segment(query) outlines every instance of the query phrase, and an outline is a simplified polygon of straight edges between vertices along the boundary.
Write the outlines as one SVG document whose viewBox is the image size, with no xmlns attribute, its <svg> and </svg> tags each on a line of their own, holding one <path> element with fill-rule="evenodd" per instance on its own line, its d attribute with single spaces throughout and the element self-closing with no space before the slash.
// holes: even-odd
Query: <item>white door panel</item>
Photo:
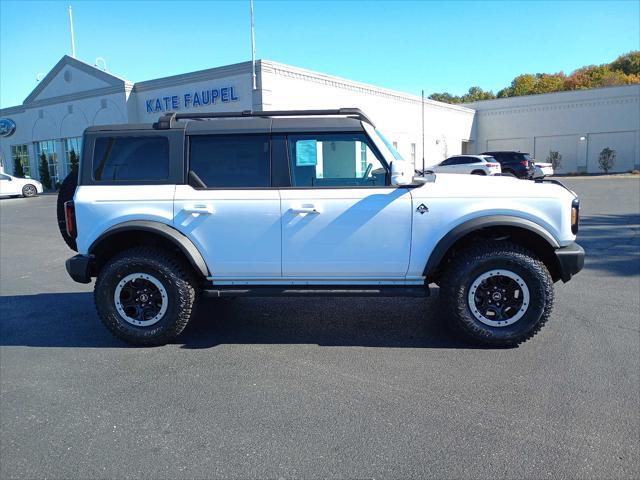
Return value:
<svg viewBox="0 0 640 480">
<path fill-rule="evenodd" d="M 266 277 L 281 276 L 281 221 L 279 192 L 275 189 L 209 189 L 197 190 L 188 185 L 177 185 L 176 190 L 174 208 L 174 226 L 191 239 L 204 257 L 213 278 L 236 278 L 240 280 L 252 277 Z"/>
<path fill-rule="evenodd" d="M 280 191 L 282 202 L 282 268 L 284 277 L 367 277 L 374 278 L 403 277 L 407 271 L 410 253 L 412 202 L 409 189 L 399 188 L 337 188 L 333 189 L 284 189 Z"/>
<path fill-rule="evenodd" d="M 173 217 L 173 200 L 175 185 L 82 185 L 77 188 L 74 198 L 76 217 L 78 228 L 78 245 L 80 253 L 85 253 L 95 239 L 112 226 L 131 220 L 149 220 L 171 225 Z"/>
</svg>

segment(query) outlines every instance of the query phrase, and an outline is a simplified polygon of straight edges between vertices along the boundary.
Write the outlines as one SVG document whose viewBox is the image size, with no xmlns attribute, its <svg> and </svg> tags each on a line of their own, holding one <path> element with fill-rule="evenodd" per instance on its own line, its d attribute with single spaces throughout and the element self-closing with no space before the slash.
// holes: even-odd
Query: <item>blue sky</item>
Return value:
<svg viewBox="0 0 640 480">
<path fill-rule="evenodd" d="M 640 1 L 437 2 L 433 1 L 402 2 L 328 1 L 255 1 L 257 57 L 273 60 L 412 93 L 444 91 L 460 95 L 474 84 L 495 91 L 509 84 L 513 77 L 521 73 L 570 71 L 583 65 L 609 62 L 621 53 L 640 48 Z M 197 1 L 102 2 L 98 1 L 45 2 L 0 0 L 0 107 L 19 105 L 36 85 L 35 77 L 40 72 L 46 73 L 65 54 L 70 53 L 67 5 L 73 5 L 78 59 L 92 64 L 97 56 L 105 57 L 109 71 L 135 82 L 243 61 L 250 59 L 249 0 L 219 2 Z"/>
</svg>

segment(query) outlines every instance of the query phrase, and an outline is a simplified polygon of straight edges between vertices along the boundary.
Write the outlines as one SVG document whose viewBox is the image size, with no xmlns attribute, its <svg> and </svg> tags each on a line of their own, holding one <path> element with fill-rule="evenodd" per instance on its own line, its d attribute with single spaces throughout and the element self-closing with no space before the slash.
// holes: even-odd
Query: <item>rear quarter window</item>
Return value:
<svg viewBox="0 0 640 480">
<path fill-rule="evenodd" d="M 160 181 L 169 179 L 169 142 L 167 137 L 161 136 L 108 136 L 95 139 L 93 162 L 93 178 L 97 181 Z"/>
</svg>

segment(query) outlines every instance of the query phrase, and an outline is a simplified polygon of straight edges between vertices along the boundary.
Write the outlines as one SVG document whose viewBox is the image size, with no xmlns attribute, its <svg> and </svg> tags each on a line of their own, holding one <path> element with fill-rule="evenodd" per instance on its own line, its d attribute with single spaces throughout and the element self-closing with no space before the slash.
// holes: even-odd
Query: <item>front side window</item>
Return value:
<svg viewBox="0 0 640 480">
<path fill-rule="evenodd" d="M 290 166 L 292 186 L 297 187 L 359 187 L 386 186 L 386 169 L 370 146 L 365 135 L 359 133 L 347 134 L 329 134 L 297 135 L 288 137 Z"/>
<path fill-rule="evenodd" d="M 158 181 L 167 180 L 169 176 L 169 143 L 167 138 L 162 136 L 148 136 L 142 137 L 128 136 L 114 137 L 115 136 L 97 138 L 95 142 L 93 164 L 94 180 L 99 181 Z"/>
<path fill-rule="evenodd" d="M 30 167 L 28 153 L 28 147 L 25 143 L 21 145 L 11 145 L 11 157 L 13 161 L 13 167 L 14 175 L 18 177 L 30 177 Z"/>
<path fill-rule="evenodd" d="M 190 169 L 202 182 L 208 188 L 267 188 L 271 186 L 270 171 L 270 141 L 268 135 L 199 135 L 190 137 Z"/>
</svg>

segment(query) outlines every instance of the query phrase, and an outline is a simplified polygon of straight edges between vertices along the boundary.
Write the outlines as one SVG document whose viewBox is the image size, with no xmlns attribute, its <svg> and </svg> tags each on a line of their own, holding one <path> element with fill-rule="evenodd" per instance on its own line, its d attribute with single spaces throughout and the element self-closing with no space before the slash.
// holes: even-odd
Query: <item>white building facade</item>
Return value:
<svg viewBox="0 0 640 480">
<path fill-rule="evenodd" d="M 17 161 L 28 176 L 40 179 L 40 164 L 44 159 L 53 184 L 61 182 L 71 169 L 73 158 L 81 154 L 83 130 L 90 125 L 152 122 L 167 111 L 187 112 L 261 110 L 312 109 L 357 107 L 365 111 L 405 158 L 419 168 L 422 164 L 424 143 L 425 166 L 433 165 L 452 155 L 502 149 L 528 151 L 543 160 L 548 150 L 558 150 L 563 156 L 560 172 L 597 171 L 597 155 L 605 145 L 617 151 L 615 171 L 625 171 L 640 167 L 640 86 L 635 86 L 502 99 L 461 106 L 426 100 L 423 107 L 420 97 L 261 59 L 256 62 L 256 89 L 253 88 L 252 65 L 248 62 L 141 82 L 135 84 L 65 55 L 42 80 L 21 105 L 0 110 L 0 169 L 12 174 Z"/>
<path fill-rule="evenodd" d="M 626 172 L 640 169 L 640 85 L 627 86 L 562 92 L 482 101 L 465 105 L 476 110 L 474 141 L 474 152 L 479 153 L 486 151 L 511 150 L 531 153 L 538 161 L 545 161 L 551 151 L 558 152 L 562 157 L 557 173 L 597 173 L 601 171 L 598 164 L 599 155 L 605 147 L 615 150 L 616 158 L 612 172 Z"/>
<path fill-rule="evenodd" d="M 82 147 L 81 137 L 85 128 L 92 125 L 123 123 L 151 123 L 168 111 L 187 112 L 300 109 L 358 107 L 366 112 L 406 158 L 419 167 L 422 162 L 422 140 L 421 101 L 419 97 L 273 62 L 261 60 L 256 61 L 256 89 L 253 89 L 252 64 L 248 62 L 147 81 L 135 84 L 65 55 L 20 106 L 0 110 L 0 118 L 15 125 L 15 130 L 8 136 L 0 136 L 0 148 L 4 171 L 13 173 L 16 160 L 22 163 L 25 174 L 40 179 L 40 162 L 45 158 L 53 183 L 62 181 L 71 169 L 72 150 L 78 156 Z M 453 154 L 459 154 L 471 140 L 474 111 L 466 107 L 449 105 L 429 100 L 424 105 L 426 165 L 434 164 Z"/>
</svg>

